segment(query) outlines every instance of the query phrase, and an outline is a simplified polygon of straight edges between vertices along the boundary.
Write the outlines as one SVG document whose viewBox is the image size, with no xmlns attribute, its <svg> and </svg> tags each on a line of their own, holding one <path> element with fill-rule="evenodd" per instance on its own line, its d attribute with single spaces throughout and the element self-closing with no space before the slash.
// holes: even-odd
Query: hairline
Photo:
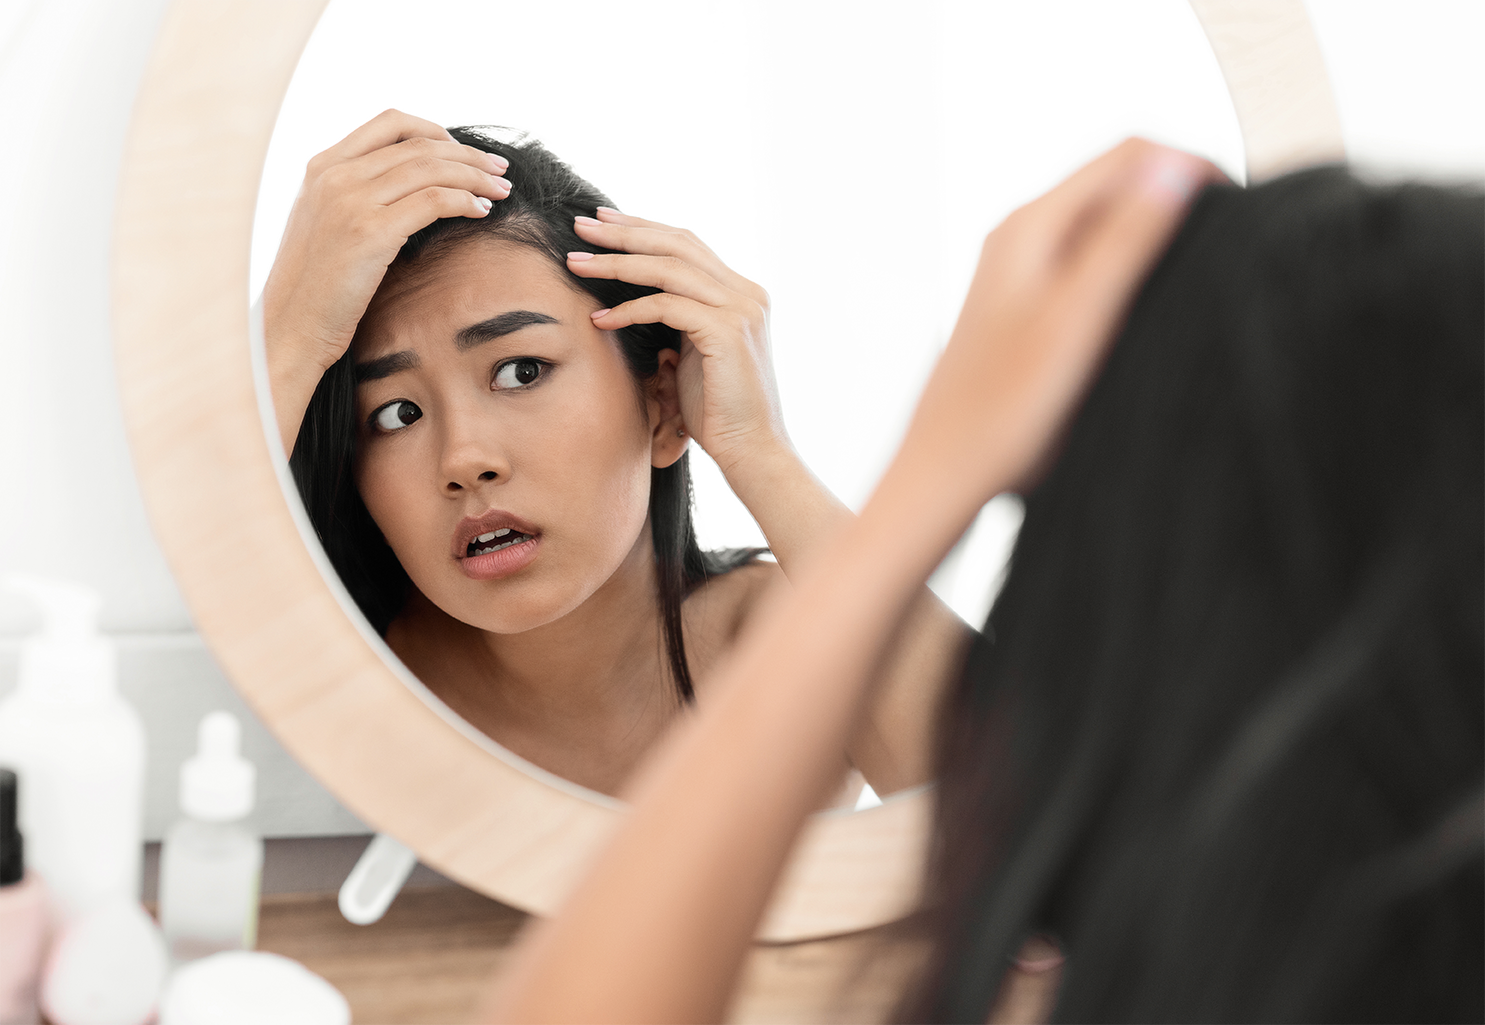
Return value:
<svg viewBox="0 0 1485 1025">
<path fill-rule="evenodd" d="M 596 298 L 578 283 L 580 279 L 566 268 L 565 262 L 560 262 L 546 246 L 519 233 L 505 234 L 506 225 L 536 225 L 539 233 L 544 226 L 540 217 L 528 211 L 522 211 L 491 226 L 475 221 L 475 227 L 454 226 L 447 232 L 431 240 L 414 256 L 405 260 L 399 256 L 389 267 L 389 271 L 414 269 L 422 264 L 436 262 L 450 256 L 463 247 L 476 244 L 497 245 L 501 244 L 516 245 L 539 253 L 559 270 L 559 276 L 565 286 L 586 300 Z M 641 412 L 647 418 L 648 385 L 658 374 L 658 370 L 647 378 L 635 373 L 621 351 L 621 356 L 635 386 Z"/>
</svg>

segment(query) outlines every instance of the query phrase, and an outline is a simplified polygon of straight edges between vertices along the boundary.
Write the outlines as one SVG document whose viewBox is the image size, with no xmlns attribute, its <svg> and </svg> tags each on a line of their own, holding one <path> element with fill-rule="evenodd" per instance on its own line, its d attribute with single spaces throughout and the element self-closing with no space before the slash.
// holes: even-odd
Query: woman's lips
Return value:
<svg viewBox="0 0 1485 1025">
<path fill-rule="evenodd" d="M 529 536 L 523 541 L 480 555 L 462 557 L 457 561 L 466 577 L 477 580 L 494 580 L 515 574 L 529 565 L 535 559 L 540 542 L 540 536 Z"/>
<path fill-rule="evenodd" d="M 471 555 L 470 546 L 484 547 L 478 544 L 478 538 L 487 536 L 493 541 L 496 534 L 504 535 L 510 531 L 538 537 L 540 533 L 537 527 L 512 514 L 495 508 L 477 517 L 466 517 L 456 526 L 452 539 L 451 555 L 457 560 Z"/>
</svg>

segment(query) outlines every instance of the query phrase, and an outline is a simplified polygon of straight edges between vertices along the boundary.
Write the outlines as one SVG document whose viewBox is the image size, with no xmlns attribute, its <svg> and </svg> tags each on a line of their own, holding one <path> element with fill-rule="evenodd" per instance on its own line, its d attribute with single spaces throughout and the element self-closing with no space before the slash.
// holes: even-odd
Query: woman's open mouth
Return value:
<svg viewBox="0 0 1485 1025">
<path fill-rule="evenodd" d="M 536 556 L 541 541 L 539 528 L 511 514 L 498 510 L 492 510 L 479 517 L 468 517 L 456 527 L 452 553 L 462 572 L 471 579 L 492 580 L 512 575 L 527 567 Z"/>
<path fill-rule="evenodd" d="M 526 568 L 535 559 L 540 542 L 538 536 L 511 529 L 482 533 L 468 544 L 466 555 L 458 561 L 460 569 L 467 577 L 477 580 L 492 580 L 510 576 Z"/>
<path fill-rule="evenodd" d="M 528 540 L 532 540 L 534 536 L 509 528 L 502 528 L 497 530 L 484 533 L 471 541 L 467 546 L 466 557 L 475 557 L 496 552 Z"/>
</svg>

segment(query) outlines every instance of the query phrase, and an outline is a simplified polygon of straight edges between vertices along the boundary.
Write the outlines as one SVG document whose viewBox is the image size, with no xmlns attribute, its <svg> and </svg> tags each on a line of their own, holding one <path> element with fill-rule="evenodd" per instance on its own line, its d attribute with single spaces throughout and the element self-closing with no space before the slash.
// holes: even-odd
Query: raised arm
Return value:
<svg viewBox="0 0 1485 1025">
<path fill-rule="evenodd" d="M 1133 140 L 1104 155 L 1046 196 L 1017 212 L 988 238 L 964 309 L 898 454 L 860 517 L 849 523 L 757 619 L 713 686 L 714 698 L 666 742 L 632 784 L 633 812 L 555 919 L 539 924 L 524 941 L 491 1013 L 501 1021 L 711 1021 L 722 1017 L 759 918 L 804 819 L 826 790 L 885 646 L 926 577 L 986 499 L 1033 478 L 1092 378 L 1133 292 L 1173 231 L 1194 186 L 1213 173 L 1208 164 Z"/>
<path fill-rule="evenodd" d="M 685 333 L 677 375 L 685 423 L 697 442 L 715 460 L 733 490 L 756 520 L 784 574 L 794 580 L 854 516 L 809 469 L 792 446 L 782 418 L 769 348 L 769 298 L 764 289 L 730 269 L 693 233 L 603 208 L 595 218 L 578 218 L 577 232 L 596 246 L 624 251 L 616 255 L 573 254 L 568 267 L 578 275 L 612 277 L 660 288 L 662 292 L 623 304 L 594 320 L 601 328 L 614 329 L 638 323 L 661 322 Z M 930 730 L 942 689 L 957 667 L 973 631 L 924 587 L 905 614 L 908 619 L 883 663 L 879 684 L 843 751 L 878 792 L 886 794 L 924 782 L 930 777 Z"/>
<path fill-rule="evenodd" d="M 456 142 L 441 126 L 389 109 L 310 161 L 263 294 L 263 309 L 268 372 L 278 425 L 285 452 L 292 453 L 306 409 L 323 374 L 349 347 L 357 326 L 392 260 L 410 235 L 440 217 L 485 217 L 494 202 L 509 196 L 510 183 L 501 177 L 508 165 L 505 159 Z"/>
</svg>

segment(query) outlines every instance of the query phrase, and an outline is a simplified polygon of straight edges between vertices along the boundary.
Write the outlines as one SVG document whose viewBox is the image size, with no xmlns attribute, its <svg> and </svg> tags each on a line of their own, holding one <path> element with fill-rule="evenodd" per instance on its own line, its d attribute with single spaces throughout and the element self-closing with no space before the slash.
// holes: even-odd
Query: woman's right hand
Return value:
<svg viewBox="0 0 1485 1025">
<path fill-rule="evenodd" d="M 510 183 L 502 176 L 509 164 L 504 158 L 456 142 L 440 125 L 389 109 L 310 161 L 264 291 L 263 310 L 270 380 L 285 450 L 291 452 L 305 408 L 322 374 L 348 349 L 357 326 L 392 260 L 410 235 L 441 217 L 485 217 L 493 203 L 510 195 Z"/>
</svg>

